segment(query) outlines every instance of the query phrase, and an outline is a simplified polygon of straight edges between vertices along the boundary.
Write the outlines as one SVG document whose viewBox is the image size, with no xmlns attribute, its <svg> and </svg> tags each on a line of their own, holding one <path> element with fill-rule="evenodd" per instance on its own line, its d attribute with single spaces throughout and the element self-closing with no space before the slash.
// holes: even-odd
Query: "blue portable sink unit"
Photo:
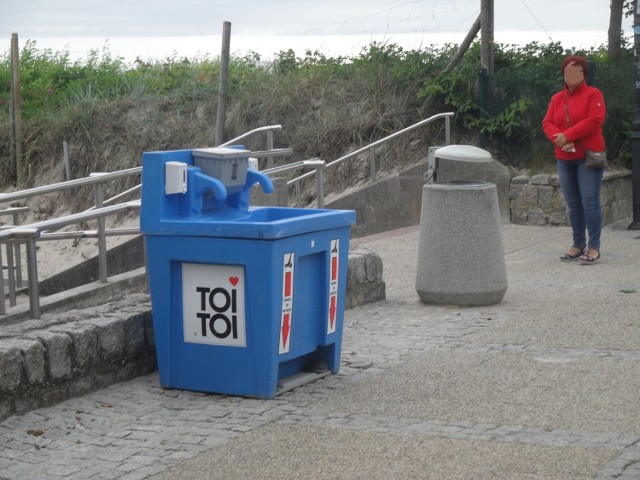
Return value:
<svg viewBox="0 0 640 480">
<path fill-rule="evenodd" d="M 202 151 L 183 150 L 164 152 L 147 152 L 143 156 L 141 227 L 145 240 L 154 329 L 160 382 L 165 387 L 226 394 L 268 398 L 339 370 L 349 247 L 350 227 L 355 221 L 355 212 L 348 210 L 248 207 L 249 188 L 257 181 L 268 193 L 272 188 L 271 179 L 255 170 L 246 170 L 246 184 L 227 186 L 221 180 L 207 176 L 196 164 Z M 235 149 L 206 149 L 207 160 L 220 154 L 226 176 L 234 172 L 236 156 L 242 171 L 248 151 Z"/>
</svg>

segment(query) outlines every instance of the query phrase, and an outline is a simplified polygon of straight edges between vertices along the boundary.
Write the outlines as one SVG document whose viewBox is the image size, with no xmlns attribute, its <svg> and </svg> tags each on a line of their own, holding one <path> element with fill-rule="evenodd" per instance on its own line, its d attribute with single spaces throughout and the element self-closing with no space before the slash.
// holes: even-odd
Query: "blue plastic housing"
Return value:
<svg viewBox="0 0 640 480">
<path fill-rule="evenodd" d="M 339 370 L 346 286 L 350 228 L 355 221 L 355 212 L 350 211 L 263 207 L 250 209 L 247 201 L 249 187 L 259 181 L 267 191 L 270 187 L 269 178 L 253 170 L 247 173 L 247 188 L 232 195 L 225 195 L 223 184 L 203 174 L 195 167 L 189 150 L 169 152 L 152 152 L 143 154 L 141 226 L 145 239 L 160 383 L 165 387 L 268 398 L 275 396 L 286 378 L 325 369 L 335 374 Z M 165 194 L 165 162 L 187 163 L 187 189 L 185 193 Z"/>
</svg>

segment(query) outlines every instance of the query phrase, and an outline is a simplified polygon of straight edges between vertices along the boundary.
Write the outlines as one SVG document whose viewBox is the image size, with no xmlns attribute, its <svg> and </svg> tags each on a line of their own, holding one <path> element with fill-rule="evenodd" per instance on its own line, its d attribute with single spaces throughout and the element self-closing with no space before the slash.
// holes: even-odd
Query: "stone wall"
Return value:
<svg viewBox="0 0 640 480">
<path fill-rule="evenodd" d="M 515 224 L 544 225 L 570 225 L 566 211 L 566 204 L 562 195 L 557 174 L 521 175 L 512 177 L 509 194 L 510 200 L 511 222 Z M 602 190 L 603 224 L 607 225 L 632 216 L 632 192 L 631 171 L 606 170 L 604 176 Z"/>
<path fill-rule="evenodd" d="M 346 307 L 347 309 L 386 299 L 386 283 L 382 280 L 383 272 L 383 265 L 382 260 L 374 251 L 362 246 L 355 246 L 350 251 L 348 263 Z"/>
<path fill-rule="evenodd" d="M 155 345 L 149 299 L 147 294 L 130 294 L 116 302 L 81 310 L 69 310 L 63 314 L 45 315 L 39 320 L 29 320 L 2 326 L 0 338 L 0 419 L 59 402 L 133 377 L 150 373 L 156 368 Z"/>
<path fill-rule="evenodd" d="M 26 320 L 0 325 L 0 420 L 12 415 L 43 407 L 154 371 L 157 367 L 153 325 L 149 295 L 140 292 L 121 296 L 119 300 L 84 309 L 69 308 L 64 313 L 46 314 L 39 320 Z M 346 307 L 350 308 L 385 299 L 385 284 L 382 280 L 382 261 L 374 252 L 363 247 L 356 247 L 349 253 Z"/>
</svg>

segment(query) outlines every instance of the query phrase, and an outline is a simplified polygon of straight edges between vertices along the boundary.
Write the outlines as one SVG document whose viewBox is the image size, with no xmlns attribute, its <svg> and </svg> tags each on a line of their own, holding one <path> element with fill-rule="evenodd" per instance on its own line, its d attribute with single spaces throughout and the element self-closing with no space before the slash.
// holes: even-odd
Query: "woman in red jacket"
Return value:
<svg viewBox="0 0 640 480">
<path fill-rule="evenodd" d="M 573 246 L 559 258 L 563 261 L 581 260 L 584 264 L 593 264 L 600 259 L 600 239 L 602 224 L 602 212 L 600 196 L 603 174 L 603 169 L 587 167 L 585 163 L 585 150 L 604 151 L 605 145 L 602 128 L 606 113 L 605 103 L 600 89 L 587 85 L 585 78 L 588 72 L 588 64 L 583 57 L 572 55 L 565 59 L 561 67 L 565 82 L 563 90 L 555 94 L 552 98 L 542 124 L 545 135 L 554 143 L 558 174 L 562 191 L 566 202 L 573 234 Z"/>
</svg>

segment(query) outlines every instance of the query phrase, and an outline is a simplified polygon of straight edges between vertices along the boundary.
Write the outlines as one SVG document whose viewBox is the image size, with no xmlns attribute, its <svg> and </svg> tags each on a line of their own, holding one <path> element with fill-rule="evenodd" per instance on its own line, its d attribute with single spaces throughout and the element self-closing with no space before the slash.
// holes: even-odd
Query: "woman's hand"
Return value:
<svg viewBox="0 0 640 480">
<path fill-rule="evenodd" d="M 560 133 L 555 135 L 554 143 L 559 147 L 563 147 L 564 145 L 568 143 L 568 140 L 564 133 Z"/>
<path fill-rule="evenodd" d="M 563 151 L 568 152 L 575 152 L 575 144 L 572 142 L 566 142 L 561 148 Z"/>
</svg>

